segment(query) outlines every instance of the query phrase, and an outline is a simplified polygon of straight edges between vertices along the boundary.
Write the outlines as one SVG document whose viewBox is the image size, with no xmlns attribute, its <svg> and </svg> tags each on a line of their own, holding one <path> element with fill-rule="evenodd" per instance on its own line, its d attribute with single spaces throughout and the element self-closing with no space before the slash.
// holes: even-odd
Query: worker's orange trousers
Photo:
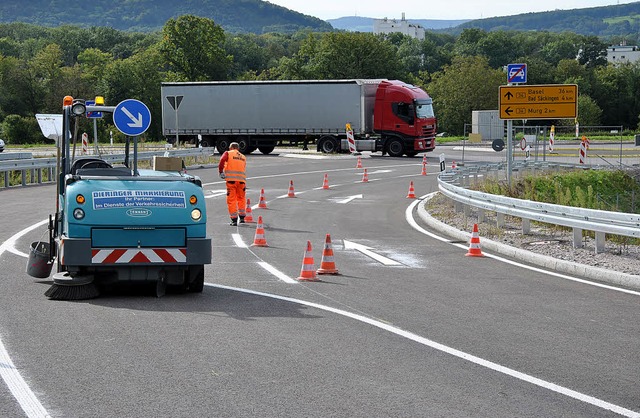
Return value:
<svg viewBox="0 0 640 418">
<path fill-rule="evenodd" d="M 226 181 L 227 193 L 227 203 L 229 215 L 231 219 L 236 219 L 239 217 L 244 217 L 246 213 L 246 185 L 244 182 L 232 181 Z"/>
</svg>

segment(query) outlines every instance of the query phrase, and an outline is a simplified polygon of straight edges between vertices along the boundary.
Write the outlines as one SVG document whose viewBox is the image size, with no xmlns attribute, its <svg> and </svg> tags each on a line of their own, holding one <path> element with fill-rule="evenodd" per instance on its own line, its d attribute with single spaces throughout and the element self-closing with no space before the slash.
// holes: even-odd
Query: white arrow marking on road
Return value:
<svg viewBox="0 0 640 418">
<path fill-rule="evenodd" d="M 211 190 L 209 195 L 206 195 L 205 198 L 206 199 L 212 198 L 224 195 L 227 193 L 226 190 Z"/>
<path fill-rule="evenodd" d="M 139 111 L 137 119 L 127 108 L 123 106 L 122 111 L 131 119 L 132 123 L 130 123 L 126 124 L 130 127 L 142 128 L 143 124 L 142 116 L 140 112 Z"/>
<path fill-rule="evenodd" d="M 343 240 L 345 250 L 346 249 L 354 249 L 387 266 L 401 265 L 401 263 L 370 251 L 372 247 L 368 247 L 364 245 L 345 240 Z"/>
<path fill-rule="evenodd" d="M 337 201 L 336 203 L 345 204 L 350 202 L 355 199 L 362 199 L 364 195 L 360 194 L 359 195 L 355 195 L 347 197 L 346 199 Z"/>
</svg>

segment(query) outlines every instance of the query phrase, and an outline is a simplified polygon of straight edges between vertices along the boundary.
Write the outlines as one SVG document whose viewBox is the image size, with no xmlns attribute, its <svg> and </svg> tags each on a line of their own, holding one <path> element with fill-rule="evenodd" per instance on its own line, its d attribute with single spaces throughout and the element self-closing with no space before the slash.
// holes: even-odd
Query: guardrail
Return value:
<svg viewBox="0 0 640 418">
<path fill-rule="evenodd" d="M 530 231 L 530 221 L 535 221 L 569 227 L 573 229 L 573 248 L 582 248 L 582 230 L 595 231 L 595 245 L 596 253 L 603 252 L 606 238 L 606 234 L 610 234 L 640 238 L 640 215 L 630 213 L 614 212 L 557 205 L 513 198 L 471 190 L 466 188 L 474 177 L 476 181 L 479 176 L 500 170 L 504 168 L 504 163 L 458 168 L 454 171 L 444 172 L 438 176 L 438 185 L 441 193 L 463 206 L 461 210 L 468 210 L 469 206 L 477 209 L 480 223 L 484 221 L 484 211 L 491 211 L 498 214 L 498 226 L 502 226 L 505 214 L 521 218 L 523 222 L 523 233 L 527 235 Z M 585 168 L 578 165 L 545 163 L 516 163 L 513 168 L 517 171 L 570 168 Z"/>
<path fill-rule="evenodd" d="M 11 173 L 20 172 L 21 185 L 48 183 L 55 181 L 56 158 L 32 158 L 30 159 L 20 159 L 0 161 L 0 177 L 4 179 L 0 183 L 0 190 L 10 187 L 10 181 Z M 209 156 L 212 152 L 213 148 L 189 148 L 185 149 L 176 149 L 156 151 L 138 152 L 138 161 L 148 161 L 152 160 L 154 156 L 163 156 L 167 151 L 170 156 L 181 157 L 202 157 Z M 120 163 L 124 162 L 125 154 L 104 154 L 99 157 L 110 163 Z"/>
</svg>

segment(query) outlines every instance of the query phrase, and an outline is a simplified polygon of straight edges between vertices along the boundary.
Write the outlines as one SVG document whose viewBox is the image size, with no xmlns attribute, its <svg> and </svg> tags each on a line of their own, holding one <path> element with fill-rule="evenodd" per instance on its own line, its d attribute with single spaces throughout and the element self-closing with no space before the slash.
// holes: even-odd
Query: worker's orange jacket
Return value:
<svg viewBox="0 0 640 418">
<path fill-rule="evenodd" d="M 220 161 L 224 163 L 225 181 L 238 181 L 246 184 L 246 157 L 237 150 L 233 149 L 226 152 L 227 155 L 226 162 Z"/>
</svg>

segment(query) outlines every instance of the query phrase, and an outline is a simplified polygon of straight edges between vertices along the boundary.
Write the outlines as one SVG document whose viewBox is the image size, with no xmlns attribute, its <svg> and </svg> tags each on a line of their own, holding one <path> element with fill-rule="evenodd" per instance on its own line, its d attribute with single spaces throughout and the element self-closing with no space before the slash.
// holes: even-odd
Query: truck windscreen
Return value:
<svg viewBox="0 0 640 418">
<path fill-rule="evenodd" d="M 427 101 L 423 101 L 415 100 L 416 116 L 419 118 L 434 118 L 435 116 L 433 109 L 432 102 L 431 100 Z"/>
</svg>

